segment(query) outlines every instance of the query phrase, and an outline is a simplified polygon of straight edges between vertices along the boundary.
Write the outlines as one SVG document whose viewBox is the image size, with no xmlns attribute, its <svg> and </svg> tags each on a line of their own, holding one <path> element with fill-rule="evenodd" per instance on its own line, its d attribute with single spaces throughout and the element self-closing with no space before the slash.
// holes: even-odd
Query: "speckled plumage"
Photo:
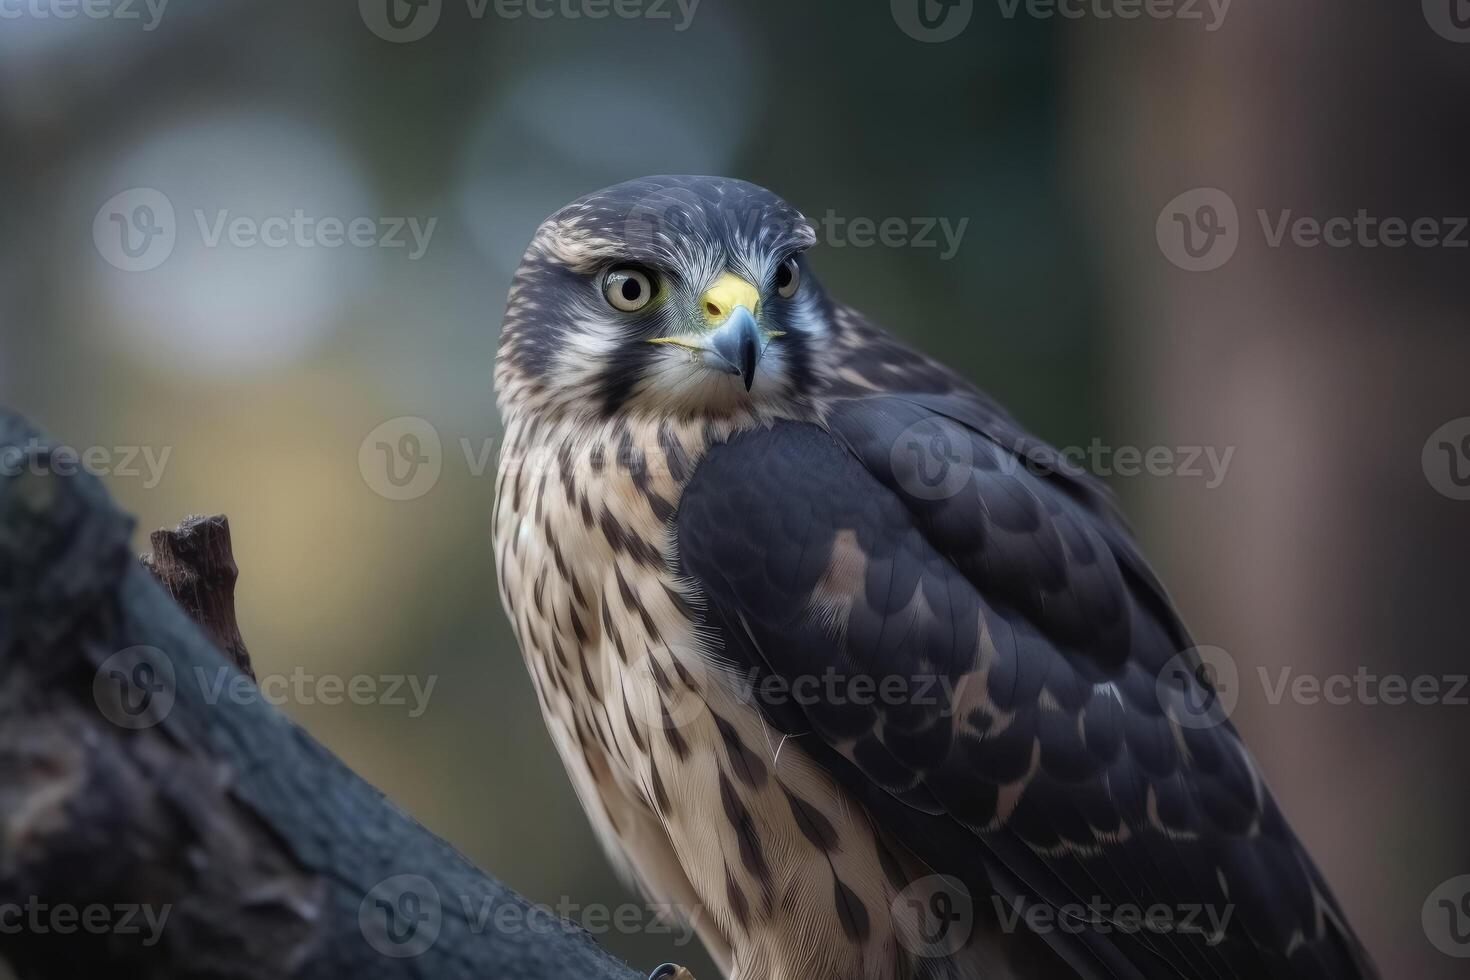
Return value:
<svg viewBox="0 0 1470 980">
<path fill-rule="evenodd" d="M 790 205 L 751 184 L 714 178 L 646 178 L 590 195 L 552 216 L 536 234 L 511 291 L 495 378 L 507 435 L 497 489 L 495 544 L 501 591 L 551 732 L 591 820 L 613 860 L 651 896 L 682 909 L 727 975 L 745 980 L 959 978 L 1370 977 L 1372 969 L 1229 724 L 1186 725 L 1155 683 L 1171 661 L 1195 667 L 1189 637 L 1101 491 L 967 383 L 828 298 L 800 258 L 800 287 L 785 298 L 772 286 L 781 264 L 814 244 L 811 229 Z M 684 350 L 644 342 L 674 330 L 698 337 L 689 308 L 726 271 L 757 288 L 765 349 L 750 389 Z M 662 284 L 658 303 L 632 315 L 607 306 L 600 285 L 609 268 L 634 262 Z M 920 440 L 941 436 L 963 482 L 931 495 Z M 968 903 L 974 925 L 937 944 L 923 916 L 948 907 L 954 891 Z M 1163 931 L 1121 929 L 1121 908 L 1167 905 L 1174 920 Z M 906 682 L 879 701 L 858 701 L 853 680 Z M 1179 922 L 1194 905 L 1214 909 L 1215 932 L 1187 930 Z M 793 698 L 804 680 L 835 675 L 849 686 Z M 1190 673 L 1183 694 L 1209 696 Z"/>
</svg>

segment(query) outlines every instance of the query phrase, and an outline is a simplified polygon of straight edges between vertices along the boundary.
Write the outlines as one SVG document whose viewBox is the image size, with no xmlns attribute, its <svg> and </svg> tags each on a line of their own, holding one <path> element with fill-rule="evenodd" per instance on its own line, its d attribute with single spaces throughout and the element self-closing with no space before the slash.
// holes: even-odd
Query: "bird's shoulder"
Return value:
<svg viewBox="0 0 1470 980">
<path fill-rule="evenodd" d="M 823 698 L 758 705 L 779 729 L 818 735 L 817 756 L 891 826 L 902 826 L 920 857 L 987 895 L 1091 917 L 1163 907 L 1173 919 L 1156 935 L 1104 927 L 1061 938 L 1084 976 L 1358 977 L 1370 975 L 1322 880 L 1285 822 L 1221 706 L 1191 638 L 1101 486 L 950 371 L 877 332 L 864 328 L 815 418 L 748 427 L 709 447 L 683 492 L 674 524 L 681 572 L 699 588 L 706 623 L 725 661 L 781 678 L 783 692 L 804 678 L 827 678 Z"/>
</svg>

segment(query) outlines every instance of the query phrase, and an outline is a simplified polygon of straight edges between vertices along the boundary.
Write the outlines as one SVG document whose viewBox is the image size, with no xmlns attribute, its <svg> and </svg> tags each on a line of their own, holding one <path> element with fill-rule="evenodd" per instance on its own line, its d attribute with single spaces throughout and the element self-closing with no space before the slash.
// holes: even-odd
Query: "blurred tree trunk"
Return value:
<svg viewBox="0 0 1470 980">
<path fill-rule="evenodd" d="M 1463 763 L 1470 709 L 1452 706 L 1308 705 L 1267 698 L 1285 667 L 1295 674 L 1464 674 L 1464 556 L 1470 552 L 1470 505 L 1436 493 L 1421 467 L 1421 449 L 1438 426 L 1470 413 L 1470 341 L 1463 291 L 1470 250 L 1270 246 L 1259 212 L 1274 226 L 1288 208 L 1296 216 L 1446 217 L 1470 214 L 1463 107 L 1470 92 L 1470 45 L 1453 44 L 1430 30 L 1418 3 L 1391 5 L 1304 0 L 1294 4 L 1235 4 L 1220 31 L 1181 21 L 1092 22 L 1072 36 L 1082 145 L 1076 181 L 1109 210 L 1096 214 L 1102 250 L 1114 257 L 1115 388 L 1133 393 L 1135 418 L 1113 420 L 1120 443 L 1236 447 L 1224 484 L 1211 491 L 1198 479 L 1165 479 L 1122 489 L 1199 642 L 1227 649 L 1241 669 L 1241 697 L 1235 716 L 1280 798 L 1387 977 L 1449 978 L 1458 964 L 1430 947 L 1420 923 L 1420 908 L 1435 885 L 1470 868 L 1464 828 L 1470 813 Z M 1186 272 L 1167 259 L 1155 238 L 1155 221 L 1173 196 L 1201 186 L 1225 191 L 1239 210 L 1239 249 L 1216 271 Z M 1087 120 L 1131 118 L 1131 128 L 1093 131 Z M 1440 801 L 1431 814 L 1410 801 Z"/>
</svg>

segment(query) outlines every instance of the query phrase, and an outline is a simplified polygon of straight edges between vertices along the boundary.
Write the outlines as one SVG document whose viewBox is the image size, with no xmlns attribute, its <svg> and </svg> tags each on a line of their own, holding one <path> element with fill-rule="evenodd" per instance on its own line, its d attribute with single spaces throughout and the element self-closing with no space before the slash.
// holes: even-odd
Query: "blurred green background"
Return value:
<svg viewBox="0 0 1470 980">
<path fill-rule="evenodd" d="M 1117 476 L 1111 482 L 1201 642 L 1229 650 L 1244 677 L 1235 718 L 1387 976 L 1429 980 L 1464 975 L 1420 921 L 1423 903 L 1441 881 L 1470 872 L 1469 706 L 1272 703 L 1256 672 L 1463 674 L 1470 504 L 1439 492 L 1421 457 L 1433 431 L 1470 413 L 1467 252 L 1445 247 L 1271 247 L 1256 212 L 1446 218 L 1470 213 L 1466 174 L 1470 49 L 1416 4 L 1246 2 L 1191 18 L 1042 17 L 1000 2 L 960 2 L 951 40 L 914 33 L 913 0 L 805 3 L 715 0 L 593 20 L 580 0 L 557 0 L 546 19 L 444 0 L 433 28 L 415 41 L 382 26 L 386 0 L 230 0 L 133 7 L 140 19 L 61 17 L 43 0 L 27 0 L 0 19 L 0 395 L 71 446 L 106 448 L 108 486 L 146 531 L 199 511 L 228 513 L 234 530 L 242 628 L 259 673 L 436 678 L 427 707 L 286 702 L 282 707 L 406 809 L 528 897 L 571 910 L 639 901 L 613 879 L 555 757 L 497 597 L 488 531 L 499 428 L 490 381 L 504 296 L 519 256 L 543 216 L 588 190 L 649 173 L 726 173 L 769 186 L 814 218 L 967 222 L 957 249 L 829 239 L 813 259 L 829 289 L 984 385 L 1037 433 L 1060 445 L 1233 449 L 1226 478 Z M 290 215 L 435 221 L 427 247 L 328 247 L 209 244 L 217 222 Z M 1156 232 L 1172 201 L 1197 187 L 1221 190 L 1239 210 L 1237 252 L 1206 273 L 1180 269 Z M 412 500 L 388 500 L 358 452 L 374 428 L 403 415 L 426 419 L 440 438 L 438 481 Z M 136 188 L 157 190 L 175 210 L 173 247 L 157 267 L 127 272 L 110 214 L 138 218 Z M 651 927 L 600 935 L 637 966 L 704 958 Z"/>
</svg>

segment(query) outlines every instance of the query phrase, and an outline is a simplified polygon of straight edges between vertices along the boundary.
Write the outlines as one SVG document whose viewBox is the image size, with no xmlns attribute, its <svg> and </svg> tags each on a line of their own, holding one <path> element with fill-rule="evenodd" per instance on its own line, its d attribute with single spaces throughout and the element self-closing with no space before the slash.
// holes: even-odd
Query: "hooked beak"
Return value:
<svg viewBox="0 0 1470 980">
<path fill-rule="evenodd" d="M 752 388 L 758 363 L 769 340 L 784 333 L 780 330 L 763 334 L 757 322 L 760 295 L 756 287 L 730 272 L 726 272 L 701 296 L 702 313 L 708 328 L 707 332 L 691 336 L 653 338 L 650 343 L 671 344 L 699 353 L 706 365 L 742 378 L 747 392 Z"/>
<path fill-rule="evenodd" d="M 743 306 L 737 306 L 725 323 L 708 336 L 708 350 L 723 363 L 716 364 L 728 373 L 741 375 L 747 392 L 753 387 L 756 369 L 762 353 L 762 340 L 753 314 Z"/>
</svg>

